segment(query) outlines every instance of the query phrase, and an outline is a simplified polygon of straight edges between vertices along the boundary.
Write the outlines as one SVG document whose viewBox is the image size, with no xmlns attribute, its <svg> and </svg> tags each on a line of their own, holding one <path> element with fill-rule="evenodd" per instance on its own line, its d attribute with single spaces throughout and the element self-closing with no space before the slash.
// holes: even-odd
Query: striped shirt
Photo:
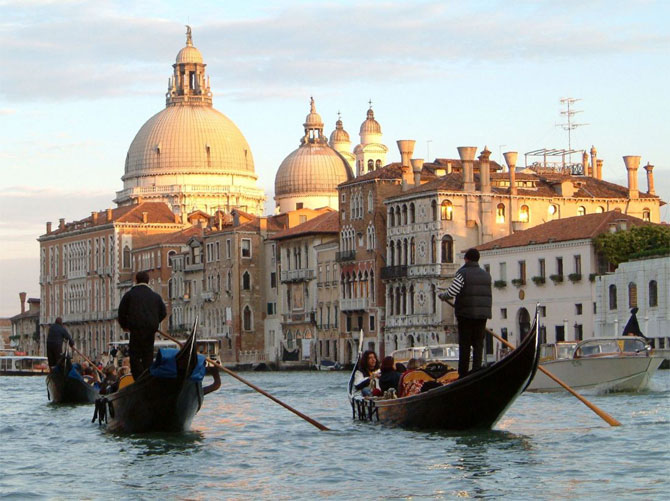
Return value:
<svg viewBox="0 0 670 501">
<path fill-rule="evenodd" d="M 456 273 L 452 282 L 446 292 L 447 296 L 455 298 L 459 294 L 463 288 L 464 284 L 464 276 L 460 273 Z"/>
</svg>

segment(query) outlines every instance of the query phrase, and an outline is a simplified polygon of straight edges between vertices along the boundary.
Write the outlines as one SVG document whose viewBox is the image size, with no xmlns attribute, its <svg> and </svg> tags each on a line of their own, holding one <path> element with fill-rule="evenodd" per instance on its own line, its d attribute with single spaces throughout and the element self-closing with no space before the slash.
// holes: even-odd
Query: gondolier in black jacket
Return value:
<svg viewBox="0 0 670 501">
<path fill-rule="evenodd" d="M 63 340 L 68 340 L 70 347 L 74 347 L 74 343 L 73 339 L 64 326 L 61 317 L 57 317 L 54 324 L 50 326 L 47 337 L 47 352 L 48 362 L 50 367 L 56 366 L 62 357 Z"/>
<path fill-rule="evenodd" d="M 136 381 L 144 371 L 149 368 L 153 360 L 153 355 L 155 334 L 159 327 L 160 323 L 166 316 L 166 307 L 160 295 L 156 293 L 148 286 L 149 276 L 147 272 L 138 272 L 135 277 L 136 285 L 123 296 L 119 305 L 118 314 L 118 322 L 124 330 L 130 332 L 129 344 L 131 372 Z"/>
<path fill-rule="evenodd" d="M 470 347 L 473 351 L 472 371 L 475 371 L 481 367 L 487 318 L 492 318 L 492 301 L 491 278 L 490 274 L 479 266 L 479 253 L 476 249 L 472 248 L 467 250 L 464 257 L 465 263 L 457 272 L 452 283 L 445 293 L 438 294 L 441 300 L 446 301 L 451 297 L 455 298 L 455 312 L 458 324 L 459 344 L 459 358 L 458 371 L 461 378 L 467 375 L 470 361 Z"/>
</svg>

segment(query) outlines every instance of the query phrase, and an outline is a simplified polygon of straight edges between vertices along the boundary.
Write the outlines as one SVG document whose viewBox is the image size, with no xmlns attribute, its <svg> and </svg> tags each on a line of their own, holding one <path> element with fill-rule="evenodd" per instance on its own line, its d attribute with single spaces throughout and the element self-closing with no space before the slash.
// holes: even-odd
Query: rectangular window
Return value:
<svg viewBox="0 0 670 501">
<path fill-rule="evenodd" d="M 582 304 L 580 303 L 576 304 L 575 305 L 575 314 L 578 315 L 582 315 Z"/>
<path fill-rule="evenodd" d="M 539 312 L 541 317 L 546 317 L 546 306 L 543 306 L 543 305 L 539 307 Z"/>
<path fill-rule="evenodd" d="M 271 272 L 270 275 L 270 284 L 271 288 L 275 288 L 277 287 L 276 272 Z"/>
<path fill-rule="evenodd" d="M 336 328 L 338 328 L 338 306 L 334 306 L 334 320 L 333 320 L 335 329 Z"/>
<path fill-rule="evenodd" d="M 574 328 L 575 330 L 575 340 L 578 341 L 582 341 L 583 339 L 583 326 L 580 324 L 575 324 Z"/>
<path fill-rule="evenodd" d="M 562 257 L 557 257 L 556 260 L 556 271 L 557 275 L 563 275 L 563 261 Z"/>
<path fill-rule="evenodd" d="M 526 264 L 525 260 L 518 262 L 519 266 L 519 280 L 520 278 L 522 284 L 526 284 Z"/>
<path fill-rule="evenodd" d="M 582 273 L 581 268 L 581 255 L 575 255 L 574 258 L 574 268 L 575 266 L 574 272 L 578 274 L 580 274 Z"/>
<path fill-rule="evenodd" d="M 546 278 L 546 274 L 545 259 L 542 258 L 538 260 L 539 276 L 543 278 Z"/>
<path fill-rule="evenodd" d="M 500 310 L 500 314 L 502 319 L 507 319 L 507 308 L 501 308 Z"/>
<path fill-rule="evenodd" d="M 507 280 L 506 273 L 506 263 L 504 262 L 499 264 L 500 272 L 500 280 L 505 281 Z"/>
<path fill-rule="evenodd" d="M 216 261 L 220 261 L 220 243 L 218 240 L 216 243 Z"/>
<path fill-rule="evenodd" d="M 596 314 L 597 312 L 597 306 L 596 302 L 593 302 L 593 314 Z"/>
<path fill-rule="evenodd" d="M 352 316 L 348 315 L 346 317 L 346 330 L 347 332 L 351 332 L 351 317 Z"/>
<path fill-rule="evenodd" d="M 228 239 L 226 241 L 226 258 L 230 259 L 231 257 L 231 241 L 232 240 Z"/>
<path fill-rule="evenodd" d="M 485 264 L 484 267 L 485 271 L 490 274 L 490 264 Z"/>
<path fill-rule="evenodd" d="M 268 302 L 267 305 L 267 313 L 268 315 L 272 315 L 276 314 L 276 303 L 274 302 Z"/>
<path fill-rule="evenodd" d="M 564 326 L 562 325 L 557 325 L 556 327 L 555 325 L 555 330 L 556 342 L 560 342 L 565 341 L 565 335 Z"/>
<path fill-rule="evenodd" d="M 249 239 L 243 239 L 245 238 L 241 239 L 241 256 L 244 258 L 250 258 L 251 256 L 251 240 Z"/>
<path fill-rule="evenodd" d="M 374 332 L 375 330 L 375 317 L 374 315 L 370 315 L 369 318 L 369 328 L 370 332 Z"/>
<path fill-rule="evenodd" d="M 364 316 L 360 315 L 357 320 L 358 328 L 359 331 L 363 329 L 363 317 Z"/>
</svg>

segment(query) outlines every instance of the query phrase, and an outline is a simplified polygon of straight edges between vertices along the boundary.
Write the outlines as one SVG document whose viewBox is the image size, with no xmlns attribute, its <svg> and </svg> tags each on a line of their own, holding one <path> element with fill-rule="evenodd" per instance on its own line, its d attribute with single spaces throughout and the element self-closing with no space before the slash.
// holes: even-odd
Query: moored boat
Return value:
<svg viewBox="0 0 670 501">
<path fill-rule="evenodd" d="M 47 357 L 20 355 L 16 355 L 12 350 L 12 354 L 8 354 L 0 356 L 0 375 L 27 376 L 43 375 L 49 372 Z"/>
<path fill-rule="evenodd" d="M 82 376 L 75 364 L 71 364 L 70 359 L 64 357 L 62 363 L 53 367 L 46 378 L 47 392 L 48 398 L 53 403 L 87 404 L 95 402 L 99 394 L 99 390 L 94 383 L 89 377 Z"/>
<path fill-rule="evenodd" d="M 350 400 L 354 419 L 365 421 L 379 422 L 386 425 L 422 429 L 464 430 L 469 429 L 486 429 L 494 426 L 517 397 L 523 392 L 535 373 L 539 359 L 538 318 L 536 313 L 535 321 L 529 332 L 518 347 L 498 362 L 471 373 L 461 379 L 442 385 L 438 384 L 430 385 L 431 389 L 417 394 L 399 398 L 367 397 L 352 394 L 353 374 L 349 386 Z"/>
<path fill-rule="evenodd" d="M 122 378 L 119 390 L 114 393 L 101 396 L 96 402 L 96 408 L 94 419 L 106 424 L 106 429 L 111 432 L 138 433 L 159 431 L 170 432 L 180 432 L 188 429 L 195 415 L 202 406 L 204 395 L 216 390 L 220 385 L 220 377 L 217 369 L 210 372 L 214 377 L 214 383 L 206 388 L 202 387 L 202 380 L 205 374 L 205 357 L 196 353 L 196 326 L 190 336 L 179 350 L 166 348 L 160 350 L 151 368 L 131 384 L 125 386 Z"/>
<path fill-rule="evenodd" d="M 573 388 L 579 390 L 593 390 L 598 392 L 639 391 L 646 389 L 651 378 L 665 358 L 655 354 L 643 338 L 634 336 L 625 336 L 616 338 L 595 338 L 577 342 L 564 342 L 542 345 L 541 352 L 540 365 Z M 538 372 L 529 386 L 527 391 L 544 392 L 561 391 L 561 387 L 543 373 Z"/>
</svg>

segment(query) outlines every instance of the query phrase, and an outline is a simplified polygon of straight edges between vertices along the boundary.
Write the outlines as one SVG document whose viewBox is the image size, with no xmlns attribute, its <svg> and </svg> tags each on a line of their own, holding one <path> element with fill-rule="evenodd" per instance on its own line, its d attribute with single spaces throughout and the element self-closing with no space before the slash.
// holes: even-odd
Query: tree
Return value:
<svg viewBox="0 0 670 501">
<path fill-rule="evenodd" d="M 670 227 L 661 225 L 646 225 L 633 227 L 629 230 L 612 233 L 604 233 L 594 238 L 594 244 L 597 252 L 602 253 L 609 262 L 616 266 L 621 263 L 635 258 L 655 256 L 670 254 Z"/>
</svg>

